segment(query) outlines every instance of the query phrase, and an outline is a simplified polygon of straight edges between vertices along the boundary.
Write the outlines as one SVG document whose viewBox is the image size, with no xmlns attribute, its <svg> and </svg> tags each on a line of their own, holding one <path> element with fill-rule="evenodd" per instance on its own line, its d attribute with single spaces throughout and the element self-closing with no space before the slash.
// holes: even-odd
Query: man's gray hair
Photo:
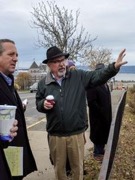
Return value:
<svg viewBox="0 0 135 180">
<path fill-rule="evenodd" d="M 3 43 L 9 42 L 10 43 L 14 44 L 16 43 L 12 40 L 8 39 L 0 39 L 0 55 L 4 52 Z"/>
</svg>

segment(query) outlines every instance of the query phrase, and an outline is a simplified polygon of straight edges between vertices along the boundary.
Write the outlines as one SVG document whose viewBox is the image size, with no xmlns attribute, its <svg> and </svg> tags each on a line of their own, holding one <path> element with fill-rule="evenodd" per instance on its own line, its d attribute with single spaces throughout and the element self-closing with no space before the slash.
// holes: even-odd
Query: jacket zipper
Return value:
<svg viewBox="0 0 135 180">
<path fill-rule="evenodd" d="M 63 105 L 62 107 L 63 95 L 61 87 L 60 90 L 60 100 L 61 108 L 60 106 L 61 112 L 62 114 L 63 111 Z"/>
</svg>

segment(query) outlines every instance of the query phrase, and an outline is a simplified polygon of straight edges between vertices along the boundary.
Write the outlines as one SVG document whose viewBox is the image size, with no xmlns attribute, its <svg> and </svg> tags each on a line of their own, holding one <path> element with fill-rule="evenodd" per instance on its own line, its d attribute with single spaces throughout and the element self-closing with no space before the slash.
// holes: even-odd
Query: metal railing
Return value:
<svg viewBox="0 0 135 180">
<path fill-rule="evenodd" d="M 112 120 L 111 127 L 110 126 L 110 131 L 107 144 L 106 147 L 104 158 L 102 164 L 99 175 L 98 180 L 108 180 L 110 176 L 113 165 L 113 163 L 117 146 L 121 126 L 122 118 L 124 110 L 126 98 L 127 91 L 123 91 L 123 93 L 119 102 L 116 108 L 114 116 Z"/>
</svg>

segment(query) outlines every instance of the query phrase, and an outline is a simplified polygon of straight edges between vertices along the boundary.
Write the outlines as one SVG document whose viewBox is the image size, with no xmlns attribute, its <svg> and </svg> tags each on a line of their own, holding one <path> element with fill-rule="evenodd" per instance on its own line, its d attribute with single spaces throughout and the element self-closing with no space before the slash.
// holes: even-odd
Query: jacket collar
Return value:
<svg viewBox="0 0 135 180">
<path fill-rule="evenodd" d="M 52 72 L 48 72 L 45 79 L 45 84 L 49 84 L 53 82 L 57 82 L 56 81 L 53 77 L 51 73 Z M 64 79 L 68 78 L 70 74 L 68 70 L 65 75 Z"/>
</svg>

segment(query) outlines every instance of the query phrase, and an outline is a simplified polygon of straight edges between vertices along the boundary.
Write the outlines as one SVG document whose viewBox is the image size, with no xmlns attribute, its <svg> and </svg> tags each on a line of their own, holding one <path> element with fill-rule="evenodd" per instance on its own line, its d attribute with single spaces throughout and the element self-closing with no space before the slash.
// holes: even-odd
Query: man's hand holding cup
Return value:
<svg viewBox="0 0 135 180">
<path fill-rule="evenodd" d="M 54 96 L 52 95 L 48 95 L 45 100 L 44 103 L 44 108 L 50 110 L 48 109 L 52 109 L 55 103 L 54 98 Z"/>
<path fill-rule="evenodd" d="M 8 141 L 12 141 L 14 137 L 18 136 L 17 135 L 18 128 L 17 124 L 18 126 L 18 121 L 16 120 L 15 119 L 12 127 L 10 130 L 10 132 L 11 140 Z"/>
</svg>

